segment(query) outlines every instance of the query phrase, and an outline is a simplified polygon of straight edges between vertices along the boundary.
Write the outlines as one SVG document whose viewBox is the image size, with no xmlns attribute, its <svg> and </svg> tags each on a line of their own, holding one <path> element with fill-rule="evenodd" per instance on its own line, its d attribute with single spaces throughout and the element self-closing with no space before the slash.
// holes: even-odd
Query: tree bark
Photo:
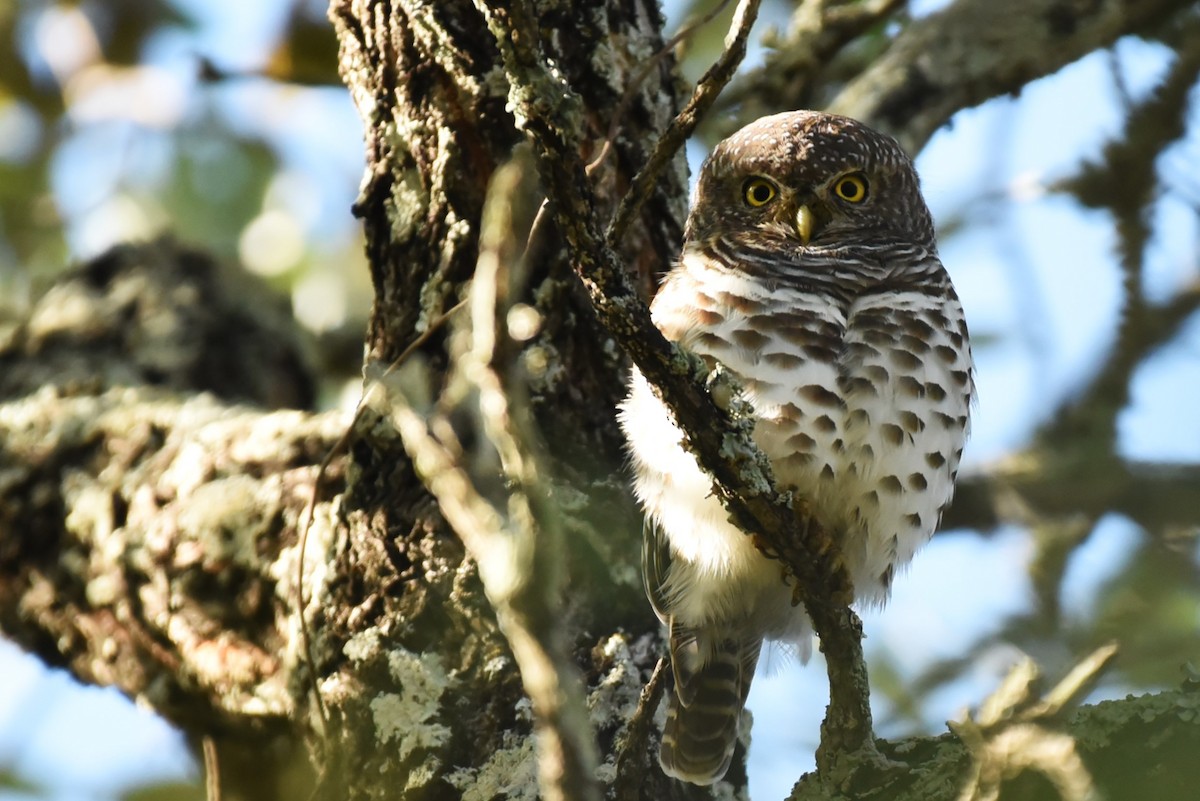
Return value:
<svg viewBox="0 0 1200 801">
<path fill-rule="evenodd" d="M 509 650 L 475 571 L 416 472 L 390 419 L 390 401 L 363 410 L 350 437 L 354 464 L 344 506 L 349 535 L 333 592 L 334 608 L 357 611 L 330 622 L 331 642 L 356 644 L 351 658 L 335 650 L 316 656 L 320 674 L 369 692 L 346 692 L 330 702 L 332 757 L 322 788 L 333 798 L 364 775 L 386 774 L 381 786 L 404 787 L 420 798 L 487 797 L 519 776 L 533 782 L 532 723 Z M 367 342 L 367 377 L 381 376 L 414 339 L 427 333 L 462 298 L 479 256 L 480 226 L 487 186 L 521 137 L 507 108 L 509 88 L 497 75 L 499 55 L 481 14 L 468 2 L 334 2 L 330 12 L 340 38 L 342 71 L 364 121 L 369 175 L 355 210 L 364 222 L 376 293 Z M 607 758 L 601 770 L 615 771 L 615 742 L 656 657 L 656 623 L 637 597 L 640 524 L 623 479 L 621 448 L 611 412 L 623 392 L 621 354 L 599 328 L 551 226 L 543 225 L 529 235 L 527 277 L 518 299 L 535 311 L 539 330 L 523 345 L 530 405 L 565 532 L 569 595 L 562 600 L 569 646 L 591 689 L 591 716 Z M 581 158 L 593 158 L 604 146 L 612 117 L 639 68 L 662 46 L 658 13 L 652 2 L 632 2 L 608 9 L 547 3 L 539 20 L 543 35 L 558 43 L 557 62 L 581 100 L 575 121 Z M 600 203 L 610 210 L 674 110 L 676 86 L 670 58 L 653 65 L 632 94 L 610 156 L 592 175 Z M 677 158 L 626 242 L 625 257 L 648 277 L 678 247 L 685 210 L 683 163 Z M 443 395 L 450 377 L 453 319 L 396 369 L 415 388 L 415 407 Z M 420 712 L 383 701 L 403 697 L 414 680 L 429 689 Z M 466 448 L 484 434 L 459 420 L 454 424 Z M 397 739 L 396 733 L 426 722 L 432 736 Z"/>
</svg>

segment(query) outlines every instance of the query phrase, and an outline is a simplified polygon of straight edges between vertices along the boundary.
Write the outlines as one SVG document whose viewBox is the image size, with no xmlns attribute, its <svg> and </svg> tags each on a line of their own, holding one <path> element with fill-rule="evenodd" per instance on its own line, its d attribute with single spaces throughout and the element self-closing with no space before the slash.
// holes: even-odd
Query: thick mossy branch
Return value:
<svg viewBox="0 0 1200 801">
<path fill-rule="evenodd" d="M 206 395 L 183 400 L 165 391 L 129 388 L 79 398 L 63 397 L 51 389 L 0 406 L 0 474 L 8 499 L 0 508 L 0 630 L 51 664 L 67 666 L 81 680 L 114 687 L 149 704 L 188 730 L 219 729 L 234 736 L 250 736 L 268 726 L 286 727 L 303 691 L 296 673 L 303 661 L 295 635 L 296 525 L 312 491 L 316 464 L 345 425 L 341 415 L 262 411 L 226 406 Z M 304 580 L 319 588 L 335 526 L 328 503 L 322 502 L 308 547 L 319 553 Z M 345 465 L 338 461 L 332 472 L 340 477 Z"/>
<path fill-rule="evenodd" d="M 902 767 L 871 775 L 862 771 L 850 785 L 834 786 L 818 773 L 804 775 L 794 788 L 788 801 L 980 801 L 1065 801 L 1154 799 L 1158 801 L 1192 801 L 1200 771 L 1193 754 L 1200 745 L 1200 692 L 1193 686 L 1071 709 L 1087 693 L 1115 650 L 1110 645 L 1097 650 L 1047 692 L 1040 693 L 1037 668 L 1028 660 L 1019 663 L 979 710 L 950 725 L 953 732 L 936 737 L 877 743 L 892 765 Z"/>
<path fill-rule="evenodd" d="M 51 664 L 67 666 L 79 679 L 113 687 L 146 702 L 185 728 L 205 732 L 218 724 L 236 738 L 287 725 L 301 687 L 294 674 L 301 661 L 293 636 L 295 571 L 286 570 L 296 556 L 295 524 L 312 490 L 315 468 L 345 422 L 340 415 L 289 411 L 268 412 L 261 406 L 310 402 L 315 381 L 308 370 L 299 329 L 277 297 L 250 277 L 220 265 L 209 256 L 166 240 L 118 247 L 64 274 L 0 343 L 0 630 Z M 312 547 L 327 548 L 333 526 L 327 497 L 321 496 Z M 344 476 L 344 460 L 331 465 L 333 484 Z"/>
<path fill-rule="evenodd" d="M 909 23 L 885 51 L 846 85 L 827 110 L 852 116 L 895 136 L 911 153 L 919 152 L 932 134 L 956 112 L 1002 94 L 1016 92 L 1031 81 L 1051 73 L 1089 53 L 1193 5 L 1189 0 L 1113 0 L 1109 2 L 1064 3 L 1060 0 L 1010 0 L 1001 4 L 988 0 L 958 0 L 945 9 Z"/>
</svg>

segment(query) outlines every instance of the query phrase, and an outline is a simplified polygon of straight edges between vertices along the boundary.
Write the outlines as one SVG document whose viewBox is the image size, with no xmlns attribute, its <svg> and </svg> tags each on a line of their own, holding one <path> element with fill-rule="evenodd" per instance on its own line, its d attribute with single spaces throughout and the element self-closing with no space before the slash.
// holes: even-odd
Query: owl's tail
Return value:
<svg viewBox="0 0 1200 801">
<path fill-rule="evenodd" d="M 739 723 L 762 642 L 747 643 L 727 641 L 718 645 L 702 665 L 692 668 L 683 652 L 690 650 L 687 643 L 677 641 L 678 632 L 672 631 L 672 660 L 676 687 L 668 699 L 667 717 L 660 751 L 660 763 L 664 773 L 679 780 L 701 785 L 709 785 L 723 778 L 731 762 L 737 739 Z"/>
</svg>

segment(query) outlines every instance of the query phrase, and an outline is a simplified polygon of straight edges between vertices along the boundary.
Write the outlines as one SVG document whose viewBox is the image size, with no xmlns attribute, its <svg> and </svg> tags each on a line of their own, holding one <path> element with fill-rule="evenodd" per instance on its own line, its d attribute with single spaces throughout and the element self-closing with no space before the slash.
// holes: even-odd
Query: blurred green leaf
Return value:
<svg viewBox="0 0 1200 801">
<path fill-rule="evenodd" d="M 121 796 L 122 801 L 204 801 L 206 796 L 204 787 L 197 783 L 168 782 L 141 787 L 128 792 Z"/>
</svg>

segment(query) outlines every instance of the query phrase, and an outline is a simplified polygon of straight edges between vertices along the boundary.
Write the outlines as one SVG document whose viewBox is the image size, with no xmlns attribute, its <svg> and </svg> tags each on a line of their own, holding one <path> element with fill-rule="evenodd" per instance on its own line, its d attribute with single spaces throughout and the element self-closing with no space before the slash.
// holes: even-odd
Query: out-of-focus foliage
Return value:
<svg viewBox="0 0 1200 801">
<path fill-rule="evenodd" d="M 349 212 L 362 164 L 357 120 L 336 72 L 336 41 L 321 1 L 298 0 L 245 4 L 191 0 L 86 0 L 82 2 L 21 0 L 0 7 L 0 316 L 20 311 L 51 275 L 73 261 L 91 256 L 114 244 L 168 233 L 257 272 L 291 295 L 300 319 L 317 332 L 360 327 L 369 299 L 358 228 Z"/>
<path fill-rule="evenodd" d="M 206 797 L 204 789 L 196 785 L 191 785 L 180 783 L 164 783 L 134 790 L 124 795 L 121 801 L 203 801 Z"/>
</svg>

